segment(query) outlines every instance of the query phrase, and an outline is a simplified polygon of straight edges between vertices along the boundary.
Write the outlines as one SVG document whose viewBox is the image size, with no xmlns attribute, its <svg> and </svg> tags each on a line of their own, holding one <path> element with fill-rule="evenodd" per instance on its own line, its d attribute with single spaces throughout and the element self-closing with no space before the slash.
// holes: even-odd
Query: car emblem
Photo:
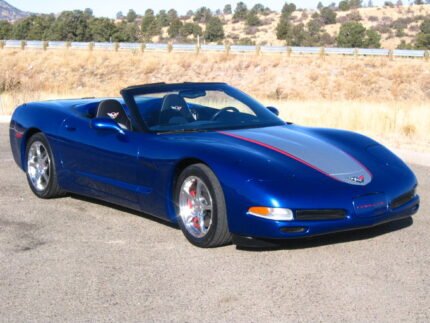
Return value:
<svg viewBox="0 0 430 323">
<path fill-rule="evenodd" d="M 356 183 L 360 183 L 360 184 L 364 182 L 365 178 L 362 174 L 361 176 L 353 176 L 348 178 L 349 181 Z"/>
<path fill-rule="evenodd" d="M 115 119 L 118 117 L 119 113 L 120 112 L 109 112 L 111 113 L 107 113 L 107 114 L 110 118 Z"/>
<path fill-rule="evenodd" d="M 171 106 L 171 109 L 178 111 L 181 111 L 182 110 L 182 106 Z"/>
</svg>

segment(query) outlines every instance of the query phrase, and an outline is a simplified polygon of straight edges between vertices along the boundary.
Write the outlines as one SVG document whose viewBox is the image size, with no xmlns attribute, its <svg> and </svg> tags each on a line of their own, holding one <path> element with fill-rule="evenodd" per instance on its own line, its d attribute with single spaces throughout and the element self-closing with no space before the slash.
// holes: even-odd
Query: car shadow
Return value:
<svg viewBox="0 0 430 323">
<path fill-rule="evenodd" d="M 323 246 L 369 239 L 406 228 L 413 224 L 413 219 L 411 217 L 403 219 L 379 225 L 374 227 L 329 234 L 310 238 L 302 238 L 287 240 L 268 240 L 262 241 L 261 245 L 257 242 L 251 246 L 243 245 L 235 245 L 238 250 L 255 252 L 264 251 L 271 251 L 288 250 L 314 248 Z M 131 209 L 107 202 L 92 198 L 73 194 L 70 197 L 74 199 L 115 209 L 119 211 L 129 213 L 154 222 L 165 225 L 173 229 L 180 230 L 179 226 L 166 220 Z"/>
<path fill-rule="evenodd" d="M 269 241 L 274 244 L 271 246 L 267 246 L 263 245 L 260 247 L 257 245 L 249 247 L 245 246 L 237 246 L 237 249 L 245 251 L 266 251 L 289 250 L 313 248 L 329 245 L 337 244 L 370 239 L 406 228 L 412 225 L 413 221 L 412 217 L 406 218 L 369 228 L 353 230 L 314 237 L 279 241 Z"/>
<path fill-rule="evenodd" d="M 114 204 L 104 201 L 84 196 L 77 195 L 73 194 L 70 194 L 69 196 L 70 198 L 78 200 L 107 207 L 118 210 L 119 211 L 129 213 L 154 222 L 165 225 L 175 229 L 179 229 L 179 226 L 166 220 L 141 212 L 131 209 Z"/>
</svg>

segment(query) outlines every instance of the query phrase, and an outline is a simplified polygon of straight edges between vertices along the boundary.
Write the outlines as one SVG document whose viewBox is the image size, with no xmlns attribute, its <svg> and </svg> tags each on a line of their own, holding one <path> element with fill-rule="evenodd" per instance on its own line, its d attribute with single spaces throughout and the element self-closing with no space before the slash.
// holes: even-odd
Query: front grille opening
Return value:
<svg viewBox="0 0 430 323">
<path fill-rule="evenodd" d="M 336 220 L 345 219 L 347 215 L 346 211 L 341 209 L 311 209 L 307 210 L 296 210 L 296 214 L 295 219 L 298 220 L 305 221 L 328 220 Z"/>
<path fill-rule="evenodd" d="M 402 206 L 410 201 L 415 197 L 416 193 L 416 189 L 414 187 L 414 189 L 392 200 L 390 207 L 393 209 L 395 209 Z"/>
<path fill-rule="evenodd" d="M 281 232 L 286 233 L 300 233 L 305 232 L 306 228 L 302 227 L 282 227 L 280 230 Z"/>
</svg>

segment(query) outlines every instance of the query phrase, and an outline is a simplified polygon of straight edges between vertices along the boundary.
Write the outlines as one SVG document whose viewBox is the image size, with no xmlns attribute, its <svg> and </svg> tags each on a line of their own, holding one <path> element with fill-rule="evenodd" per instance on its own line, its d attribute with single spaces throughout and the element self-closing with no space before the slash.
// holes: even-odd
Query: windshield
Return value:
<svg viewBox="0 0 430 323">
<path fill-rule="evenodd" d="M 175 88 L 171 88 L 167 91 L 148 93 L 135 95 L 134 99 L 140 115 L 150 132 L 172 132 L 195 131 L 222 130 L 273 126 L 285 124 L 284 122 L 262 105 L 242 92 L 226 85 L 216 87 L 212 86 L 201 86 L 194 84 L 190 86 L 179 85 Z"/>
</svg>

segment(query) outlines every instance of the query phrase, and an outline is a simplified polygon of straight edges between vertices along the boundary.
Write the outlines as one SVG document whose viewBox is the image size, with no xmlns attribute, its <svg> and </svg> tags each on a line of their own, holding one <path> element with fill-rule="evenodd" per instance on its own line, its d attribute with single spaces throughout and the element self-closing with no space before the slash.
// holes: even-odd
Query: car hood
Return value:
<svg viewBox="0 0 430 323">
<path fill-rule="evenodd" d="M 251 143 L 264 149 L 272 150 L 319 172 L 324 175 L 337 181 L 353 185 L 365 186 L 372 181 L 372 174 L 363 163 L 325 138 L 312 133 L 308 133 L 284 126 L 274 127 L 224 131 L 219 133 L 242 141 Z"/>
</svg>

